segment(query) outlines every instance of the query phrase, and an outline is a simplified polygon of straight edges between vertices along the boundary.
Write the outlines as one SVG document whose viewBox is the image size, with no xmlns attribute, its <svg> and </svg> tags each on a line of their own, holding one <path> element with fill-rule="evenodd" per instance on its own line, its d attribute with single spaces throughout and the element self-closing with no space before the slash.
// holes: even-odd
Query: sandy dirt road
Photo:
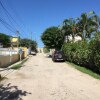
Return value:
<svg viewBox="0 0 100 100">
<path fill-rule="evenodd" d="M 44 54 L 37 54 L 37 56 L 33 56 L 29 58 L 29 60 L 23 65 L 25 66 L 16 71 L 12 71 L 7 77 L 9 78 L 7 80 L 3 81 L 2 91 L 0 94 L 0 100 L 100 100 L 100 80 L 95 79 L 86 74 L 82 73 L 71 67 L 70 66 L 70 65 L 63 63 L 54 63 L 50 58 L 46 58 Z"/>
</svg>

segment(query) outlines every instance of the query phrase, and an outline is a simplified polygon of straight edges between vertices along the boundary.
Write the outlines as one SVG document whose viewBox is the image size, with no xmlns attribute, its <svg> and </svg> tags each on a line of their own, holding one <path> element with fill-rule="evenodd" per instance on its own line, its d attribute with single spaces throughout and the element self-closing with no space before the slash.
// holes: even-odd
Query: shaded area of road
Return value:
<svg viewBox="0 0 100 100">
<path fill-rule="evenodd" d="M 19 87 L 15 86 L 12 86 L 10 82 L 9 84 L 5 85 L 0 85 L 0 100 L 22 100 L 21 97 L 22 96 L 27 96 L 27 94 L 32 94 L 25 91 L 23 91 L 17 88 Z"/>
</svg>

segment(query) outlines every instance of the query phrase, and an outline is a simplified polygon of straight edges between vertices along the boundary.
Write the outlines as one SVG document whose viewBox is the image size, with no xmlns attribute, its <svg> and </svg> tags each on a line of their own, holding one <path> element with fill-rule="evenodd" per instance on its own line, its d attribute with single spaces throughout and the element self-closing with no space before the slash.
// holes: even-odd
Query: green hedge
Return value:
<svg viewBox="0 0 100 100">
<path fill-rule="evenodd" d="M 85 67 L 90 69 L 98 73 L 100 73 L 100 33 L 98 33 L 94 36 L 96 37 L 90 41 L 80 41 L 73 43 L 64 43 L 63 47 L 62 48 L 62 49 L 64 52 L 66 56 L 66 60 L 74 63 L 78 65 L 85 66 Z"/>
</svg>

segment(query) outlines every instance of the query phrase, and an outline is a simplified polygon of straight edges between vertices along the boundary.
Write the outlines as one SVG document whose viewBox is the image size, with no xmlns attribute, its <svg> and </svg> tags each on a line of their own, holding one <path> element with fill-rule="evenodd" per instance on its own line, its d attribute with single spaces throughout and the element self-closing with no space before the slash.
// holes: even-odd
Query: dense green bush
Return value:
<svg viewBox="0 0 100 100">
<path fill-rule="evenodd" d="M 46 47 L 44 47 L 43 50 L 44 53 L 49 53 L 51 51 Z"/>
<path fill-rule="evenodd" d="M 92 69 L 97 70 L 100 72 L 100 33 L 96 33 L 95 38 L 94 39 L 90 41 L 89 46 L 90 55 L 89 56 L 89 61 L 92 68 Z"/>
<path fill-rule="evenodd" d="M 62 46 L 64 47 L 62 48 L 66 56 L 66 59 L 71 62 L 77 63 L 77 64 L 81 65 L 85 64 L 83 65 L 87 65 L 88 59 L 88 52 L 89 54 L 87 42 L 81 41 L 80 42 L 70 43 L 66 43 Z"/>
<path fill-rule="evenodd" d="M 96 72 L 100 73 L 100 33 L 97 33 L 94 38 L 95 39 L 93 39 L 90 41 L 80 41 L 73 43 L 64 43 L 64 44 L 62 48 L 62 49 L 64 52 L 66 56 L 66 60 L 82 66 L 86 66 L 85 67 L 90 69 Z"/>
</svg>

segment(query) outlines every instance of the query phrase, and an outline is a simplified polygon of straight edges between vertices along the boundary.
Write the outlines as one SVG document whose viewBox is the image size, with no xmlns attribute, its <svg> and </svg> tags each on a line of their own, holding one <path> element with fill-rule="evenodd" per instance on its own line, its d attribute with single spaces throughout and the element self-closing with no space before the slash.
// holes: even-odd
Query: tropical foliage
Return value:
<svg viewBox="0 0 100 100">
<path fill-rule="evenodd" d="M 65 53 L 66 57 L 66 60 L 82 66 L 86 66 L 85 67 L 90 69 L 96 72 L 100 73 L 100 31 L 99 33 L 100 18 L 94 13 L 96 12 L 91 11 L 88 13 L 82 13 L 80 17 L 81 18 L 76 18 L 76 20 L 72 18 L 64 20 L 63 23 L 64 23 L 62 29 L 63 30 L 65 30 L 65 35 L 70 36 L 72 36 L 72 40 L 70 43 L 68 40 L 66 44 L 65 42 L 62 48 L 62 49 Z M 75 42 L 74 40 L 75 36 L 80 36 L 82 40 L 80 41 Z"/>
<path fill-rule="evenodd" d="M 95 12 L 92 11 L 88 13 L 82 13 L 80 18 L 79 19 L 78 25 L 80 30 L 78 33 L 78 36 L 79 34 L 84 41 L 86 38 L 90 38 L 92 33 L 98 31 L 99 23 L 99 19 L 97 15 L 96 16 Z"/>
<path fill-rule="evenodd" d="M 65 34 L 66 37 L 67 35 L 67 40 L 69 43 L 69 36 L 73 37 L 72 38 L 72 42 L 73 41 L 75 40 L 75 37 L 77 34 L 76 35 L 78 27 L 77 20 L 78 19 L 68 18 L 70 19 L 66 19 L 63 21 L 63 25 L 62 30 Z"/>
<path fill-rule="evenodd" d="M 77 18 L 73 19 L 74 18 L 65 19 L 63 22 L 62 30 L 66 31 L 65 32 L 66 37 L 67 35 L 67 40 L 69 41 L 69 38 L 68 37 L 71 36 L 72 36 L 72 41 L 76 40 L 75 39 L 75 36 L 79 36 L 83 39 L 81 40 L 87 40 L 85 39 L 90 38 L 93 32 L 98 32 L 99 25 L 100 23 L 100 18 L 94 13 L 96 12 L 91 11 L 88 13 L 82 13 L 80 17 L 81 18 Z"/>
<path fill-rule="evenodd" d="M 50 48 L 61 48 L 64 52 L 66 56 L 66 60 L 85 67 L 90 69 L 98 73 L 100 73 L 100 34 L 99 30 L 100 22 L 100 17 L 98 17 L 94 11 L 90 11 L 89 13 L 82 13 L 80 17 L 76 18 L 69 18 L 64 20 L 60 26 L 60 27 L 57 28 L 53 27 L 46 29 L 42 36 L 42 40 L 45 46 L 49 47 Z M 75 37 L 77 37 L 78 36 L 82 39 L 76 42 L 75 41 Z M 64 43 L 64 37 L 66 37 L 66 41 Z"/>
</svg>

